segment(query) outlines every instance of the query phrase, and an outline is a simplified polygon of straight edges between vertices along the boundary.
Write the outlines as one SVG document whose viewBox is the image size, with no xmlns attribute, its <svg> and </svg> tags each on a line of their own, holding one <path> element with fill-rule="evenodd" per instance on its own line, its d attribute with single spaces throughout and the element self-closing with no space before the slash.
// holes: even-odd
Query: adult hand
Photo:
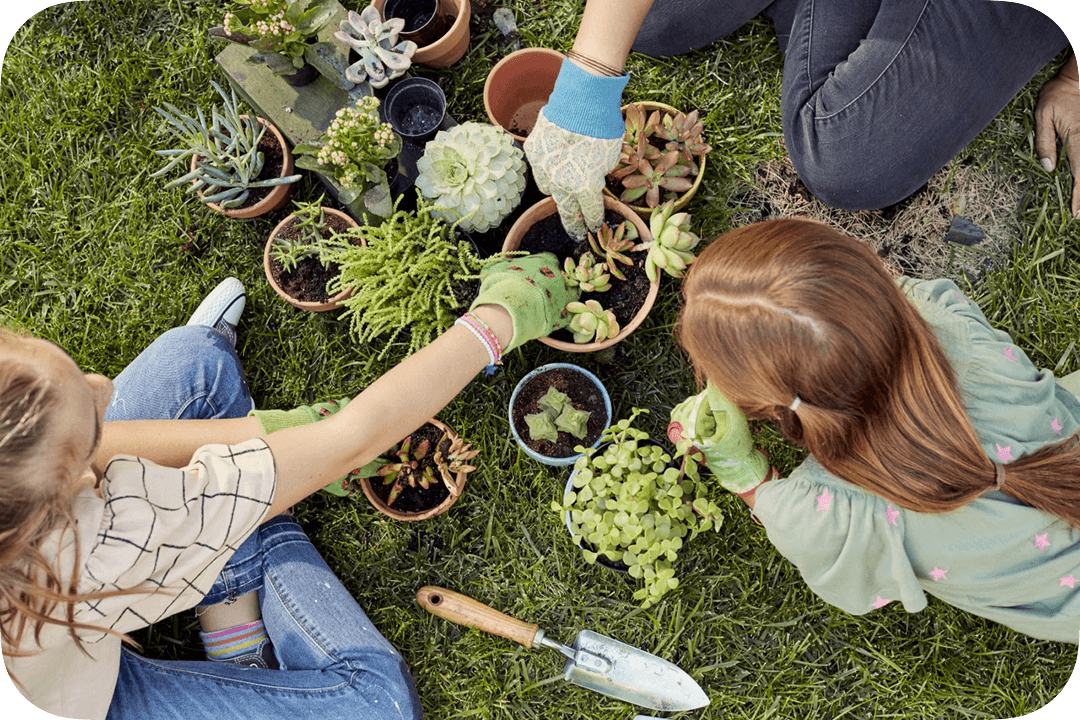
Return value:
<svg viewBox="0 0 1080 720">
<path fill-rule="evenodd" d="M 745 415 L 710 382 L 704 391 L 688 398 L 674 408 L 671 413 L 667 434 L 679 452 L 700 453 L 701 459 L 726 490 L 741 495 L 754 489 L 767 478 L 769 466 L 764 454 L 755 448 Z"/>
<path fill-rule="evenodd" d="M 498 305 L 506 309 L 513 321 L 513 337 L 504 349 L 504 353 L 530 340 L 545 336 L 557 329 L 565 327 L 568 322 L 567 303 L 577 299 L 579 290 L 566 286 L 557 257 L 550 253 L 541 253 L 518 258 L 500 260 L 486 265 L 481 272 L 481 285 L 477 296 L 470 309 L 486 304 Z"/>
<path fill-rule="evenodd" d="M 1042 165 L 1049 172 L 1054 170 L 1058 154 L 1056 141 L 1060 138 L 1066 149 L 1066 154 L 1072 170 L 1073 184 L 1071 210 L 1074 218 L 1080 219 L 1080 75 L 1077 70 L 1077 60 L 1074 54 L 1057 76 L 1046 83 L 1041 90 L 1035 113 L 1036 141 L 1036 151 Z"/>
<path fill-rule="evenodd" d="M 555 87 L 523 146 L 540 191 L 553 197 L 557 205 L 564 228 L 571 236 L 581 240 L 588 231 L 598 228 L 603 218 L 604 206 L 602 193 L 606 176 L 618 162 L 625 127 L 620 108 L 621 94 L 630 76 L 610 77 L 593 75 L 568 60 L 564 60 Z"/>
</svg>

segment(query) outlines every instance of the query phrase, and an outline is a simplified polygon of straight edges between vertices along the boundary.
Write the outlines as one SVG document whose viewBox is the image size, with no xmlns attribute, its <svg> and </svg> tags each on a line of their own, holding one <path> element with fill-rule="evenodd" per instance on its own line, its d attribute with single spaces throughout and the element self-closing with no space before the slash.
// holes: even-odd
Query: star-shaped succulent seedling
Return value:
<svg viewBox="0 0 1080 720">
<path fill-rule="evenodd" d="M 632 249 L 638 234 L 635 226 L 624 221 L 614 228 L 606 224 L 602 224 L 595 235 L 591 232 L 587 234 L 588 241 L 593 252 L 598 257 L 604 257 L 604 261 L 611 275 L 621 280 L 626 280 L 626 276 L 617 265 L 633 266 L 633 261 L 624 254 Z"/>
<path fill-rule="evenodd" d="M 590 412 L 576 409 L 572 405 L 568 396 L 551 385 L 546 392 L 538 401 L 541 412 L 524 416 L 528 426 L 530 439 L 536 440 L 543 439 L 557 443 L 559 431 L 567 432 L 579 440 L 585 437 Z"/>
<path fill-rule="evenodd" d="M 437 480 L 430 465 L 421 468 L 421 461 L 426 457 L 431 444 L 426 440 L 421 441 L 413 450 L 412 445 L 412 435 L 404 439 L 394 454 L 397 460 L 381 467 L 377 473 L 383 480 L 384 484 L 392 484 L 391 490 L 387 500 L 387 505 L 392 506 L 406 486 L 428 488 Z"/>
</svg>

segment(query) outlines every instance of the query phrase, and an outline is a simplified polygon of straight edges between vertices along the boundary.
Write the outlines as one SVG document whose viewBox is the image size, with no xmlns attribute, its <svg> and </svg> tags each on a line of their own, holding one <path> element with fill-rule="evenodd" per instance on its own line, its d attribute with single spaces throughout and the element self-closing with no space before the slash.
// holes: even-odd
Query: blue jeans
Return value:
<svg viewBox="0 0 1080 720">
<path fill-rule="evenodd" d="M 672 0 L 656 0 L 639 32 L 633 49 L 653 56 L 683 54 L 730 34 L 761 12 L 773 21 L 781 50 L 785 52 L 781 108 L 786 148 L 802 181 L 814 195 L 827 204 L 850 210 L 883 208 L 910 196 L 979 134 L 1034 75 L 1069 44 L 1065 35 L 1050 18 L 1022 4 L 981 0 Z"/>
<path fill-rule="evenodd" d="M 145 658 L 124 647 L 115 694 L 108 714 L 109 720 L 171 718 L 218 720 L 223 717 L 394 720 L 422 718 L 420 702 L 405 661 L 381 634 L 323 560 L 298 524 L 289 516 L 281 516 L 268 520 L 239 546 L 201 605 L 215 604 L 258 590 L 263 620 L 282 669 L 268 670 L 208 661 L 162 661 Z M 252 407 L 238 355 L 220 334 L 203 325 L 172 328 L 155 341 L 115 378 L 115 392 L 105 420 L 243 417 Z"/>
</svg>

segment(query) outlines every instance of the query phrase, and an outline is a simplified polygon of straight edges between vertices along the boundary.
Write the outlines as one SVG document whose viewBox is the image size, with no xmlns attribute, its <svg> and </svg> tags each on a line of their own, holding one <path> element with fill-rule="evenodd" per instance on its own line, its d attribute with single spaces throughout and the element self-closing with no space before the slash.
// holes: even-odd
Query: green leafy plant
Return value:
<svg viewBox="0 0 1080 720">
<path fill-rule="evenodd" d="M 620 329 L 617 319 L 612 311 L 604 309 L 598 301 L 590 299 L 583 302 L 575 301 L 567 304 L 566 309 L 570 316 L 570 320 L 567 329 L 571 332 L 576 343 L 601 342 L 606 339 L 618 335 Z"/>
<path fill-rule="evenodd" d="M 464 286 L 475 278 L 483 264 L 466 241 L 453 241 L 453 227 L 434 213 L 434 208 L 418 195 L 416 213 L 396 209 L 382 224 L 362 226 L 349 231 L 365 238 L 368 247 L 346 246 L 328 249 L 323 258 L 339 265 L 339 274 L 328 283 L 328 291 L 334 294 L 352 286 L 352 296 L 340 303 L 346 307 L 343 317 L 349 319 L 351 331 L 360 342 L 386 337 L 378 358 L 385 357 L 393 341 L 408 331 L 410 337 L 409 352 L 419 350 L 438 333 L 451 326 L 468 300 L 457 296 Z"/>
<path fill-rule="evenodd" d="M 460 220 L 460 226 L 467 231 L 485 232 L 498 225 L 518 204 L 525 186 L 525 165 L 524 152 L 514 145 L 512 136 L 488 123 L 466 122 L 437 134 L 427 145 L 423 155 L 417 162 L 418 175 L 416 185 L 426 198 L 433 201 L 439 214 L 452 222 Z"/>
<path fill-rule="evenodd" d="M 324 198 L 322 194 L 316 201 L 309 203 L 295 201 L 294 220 L 290 227 L 298 232 L 297 237 L 276 237 L 271 250 L 271 257 L 278 262 L 284 271 L 291 272 L 295 270 L 301 260 L 312 257 L 321 259 L 322 254 L 326 249 L 341 244 L 336 238 L 337 233 L 331 233 L 331 237 L 324 237 L 323 230 L 327 227 L 323 204 Z"/>
<path fill-rule="evenodd" d="M 611 289 L 608 267 L 604 262 L 596 263 L 596 257 L 590 252 L 584 252 L 576 263 L 572 256 L 567 256 L 564 261 L 563 272 L 564 279 L 568 286 L 578 287 L 584 292 L 605 292 Z"/>
<path fill-rule="evenodd" d="M 296 144 L 297 166 L 332 177 L 341 188 L 338 199 L 348 206 L 361 198 L 367 211 L 382 217 L 388 216 L 393 209 L 385 166 L 401 151 L 402 141 L 389 124 L 380 122 L 378 111 L 380 101 L 371 95 L 359 100 L 356 106 L 339 109 L 324 135 L 317 142 Z"/>
<path fill-rule="evenodd" d="M 718 529 L 722 521 L 721 509 L 709 499 L 706 486 L 700 480 L 697 463 L 683 456 L 681 467 L 672 464 L 673 457 L 660 446 L 648 442 L 648 433 L 633 427 L 634 419 L 648 411 L 634 407 L 629 418 L 621 420 L 604 431 L 600 440 L 610 442 L 595 449 L 575 448 L 584 455 L 576 461 L 569 489 L 561 502 L 552 502 L 552 509 L 568 520 L 574 542 L 583 543 L 584 559 L 594 564 L 601 555 L 610 561 L 623 563 L 632 577 L 643 581 L 643 586 L 632 595 L 646 609 L 679 585 L 672 566 L 681 548 L 699 533 Z"/>
<path fill-rule="evenodd" d="M 638 235 L 636 228 L 633 224 L 623 221 L 615 228 L 603 222 L 595 235 L 591 232 L 587 234 L 588 241 L 593 251 L 597 257 L 604 257 L 604 262 L 611 275 L 621 280 L 626 280 L 625 274 L 618 268 L 619 264 L 632 266 L 634 261 L 624 254 L 632 249 L 634 245 L 633 240 L 637 239 Z"/>
<path fill-rule="evenodd" d="M 360 14 L 350 10 L 347 19 L 342 21 L 334 37 L 359 55 L 359 60 L 347 67 L 345 73 L 346 80 L 359 84 L 367 82 L 374 88 L 382 88 L 391 80 L 404 74 L 410 66 L 418 46 L 411 40 L 398 41 L 398 36 L 404 28 L 404 19 L 392 18 L 384 21 L 378 9 L 369 4 Z"/>
<path fill-rule="evenodd" d="M 222 99 L 222 105 L 212 108 L 209 123 L 202 109 L 197 109 L 196 116 L 185 115 L 173 105 L 166 103 L 164 108 L 153 108 L 166 119 L 171 133 L 182 141 L 182 147 L 154 152 L 170 159 L 166 166 L 150 175 L 155 178 L 167 174 L 179 165 L 189 165 L 192 157 L 196 158 L 194 169 L 168 183 L 165 187 L 186 185 L 193 194 L 202 191 L 201 201 L 205 203 L 216 203 L 223 209 L 239 207 L 247 201 L 253 189 L 289 184 L 300 179 L 300 174 L 260 180 L 259 176 L 265 166 L 265 155 L 257 148 L 267 128 L 253 116 L 241 117 L 235 92 L 226 95 L 218 83 L 210 82 Z"/>
<path fill-rule="evenodd" d="M 378 468 L 376 475 L 387 485 L 392 485 L 387 501 L 387 506 L 392 506 L 406 487 L 427 489 L 441 481 L 452 496 L 459 496 L 460 490 L 455 477 L 460 473 L 468 474 L 477 468 L 467 463 L 480 453 L 460 437 L 451 438 L 449 433 L 444 432 L 432 451 L 428 440 L 422 440 L 412 448 L 413 436 L 406 437 L 391 454 L 387 463 Z M 424 462 L 430 453 L 430 462 Z M 449 443 L 445 450 L 442 445 Z"/>
<path fill-rule="evenodd" d="M 538 401 L 541 412 L 524 416 L 528 426 L 530 439 L 535 440 L 545 439 L 554 442 L 558 442 L 558 434 L 560 430 L 568 433 L 580 440 L 584 438 L 587 431 L 587 425 L 591 412 L 575 409 L 569 400 L 568 396 L 552 386 Z"/>
<path fill-rule="evenodd" d="M 654 209 L 650 217 L 650 231 L 654 239 L 645 245 L 649 251 L 646 260 L 646 272 L 651 282 L 656 280 L 659 268 L 674 277 L 682 278 L 686 269 L 695 259 L 693 250 L 700 242 L 700 237 L 689 231 L 690 217 L 688 213 L 673 213 L 674 201 L 669 201 L 663 205 Z"/>
<path fill-rule="evenodd" d="M 336 11 L 336 0 L 234 0 L 240 7 L 225 14 L 222 26 L 211 30 L 211 36 L 254 47 L 258 52 L 248 57 L 248 62 L 266 64 L 271 71 L 279 75 L 293 73 L 305 65 L 305 50 L 309 47 L 309 43 L 328 22 Z"/>
</svg>

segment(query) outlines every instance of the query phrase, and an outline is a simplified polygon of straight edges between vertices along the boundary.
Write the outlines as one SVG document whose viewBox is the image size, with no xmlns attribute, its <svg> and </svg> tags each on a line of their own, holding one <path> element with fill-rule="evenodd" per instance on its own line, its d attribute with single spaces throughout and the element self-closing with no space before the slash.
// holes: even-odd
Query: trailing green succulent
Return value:
<svg viewBox="0 0 1080 720">
<path fill-rule="evenodd" d="M 347 20 L 341 21 L 339 30 L 333 36 L 359 55 L 359 60 L 348 66 L 345 72 L 346 79 L 357 84 L 368 82 L 372 88 L 382 88 L 391 80 L 404 74 L 410 66 L 418 46 L 412 40 L 397 40 L 404 27 L 404 19 L 392 18 L 384 21 L 378 9 L 369 4 L 360 14 L 350 9 Z"/>
<path fill-rule="evenodd" d="M 226 13 L 221 27 L 210 29 L 211 36 L 250 46 L 259 51 L 248 58 L 248 62 L 266 64 L 271 71 L 278 75 L 291 74 L 305 65 L 305 52 L 309 47 L 309 39 L 315 37 L 336 12 L 337 0 L 235 0 L 239 8 Z"/>
<path fill-rule="evenodd" d="M 514 145 L 511 135 L 488 123 L 466 122 L 447 130 L 441 131 L 427 144 L 423 155 L 417 162 L 418 175 L 416 185 L 426 198 L 433 201 L 439 214 L 452 222 L 460 220 L 460 226 L 467 231 L 485 232 L 497 226 L 518 204 L 525 186 L 525 154 Z"/>
<path fill-rule="evenodd" d="M 611 289 L 608 267 L 604 262 L 596 263 L 596 257 L 590 252 L 584 252 L 576 263 L 571 255 L 564 259 L 563 275 L 566 285 L 573 287 L 578 287 L 584 292 L 605 292 Z"/>
<path fill-rule="evenodd" d="M 451 326 L 468 301 L 455 295 L 463 285 L 474 279 L 483 264 L 467 242 L 454 242 L 452 226 L 435 214 L 433 206 L 418 195 L 415 214 L 397 209 L 381 224 L 364 226 L 349 231 L 367 239 L 367 247 L 351 246 L 331 249 L 323 255 L 325 259 L 339 265 L 339 274 L 328 283 L 328 291 L 334 294 L 352 286 L 352 295 L 341 303 L 346 309 L 342 317 L 349 319 L 352 333 L 361 343 L 384 337 L 379 357 L 384 357 L 396 339 L 406 333 L 410 336 L 409 353 L 419 350 L 437 334 Z"/>
<path fill-rule="evenodd" d="M 387 164 L 400 153 L 402 141 L 389 124 L 381 122 L 378 114 L 379 100 L 371 95 L 359 100 L 356 106 L 339 109 L 324 135 L 318 141 L 297 144 L 294 149 L 297 166 L 332 177 L 341 188 L 338 199 L 346 206 L 362 199 L 365 210 L 381 217 L 388 216 L 393 209 L 386 169 Z"/>
<path fill-rule="evenodd" d="M 575 462 L 570 489 L 565 492 L 562 502 L 553 502 L 551 508 L 568 521 L 574 542 L 581 542 L 586 560 L 593 564 L 602 554 L 608 561 L 625 564 L 631 577 L 642 580 L 644 585 L 632 595 L 647 609 L 679 584 L 672 566 L 684 544 L 700 533 L 718 529 L 723 521 L 720 508 L 709 498 L 707 488 L 698 475 L 696 462 L 683 459 L 680 467 L 672 465 L 673 458 L 662 447 L 650 443 L 646 432 L 633 427 L 634 420 L 648 410 L 634 408 L 630 417 L 617 422 L 602 433 L 601 440 L 611 442 L 596 449 L 575 448 L 584 455 Z"/>
<path fill-rule="evenodd" d="M 201 199 L 203 203 L 216 203 L 223 209 L 239 207 L 247 201 L 253 189 L 289 184 L 300 179 L 300 174 L 260 180 L 259 176 L 265 166 L 265 155 L 257 147 L 267 128 L 253 116 L 241 117 L 235 92 L 226 95 L 218 83 L 210 82 L 222 99 L 222 105 L 212 108 L 209 123 L 202 109 L 197 109 L 197 116 L 185 115 L 174 106 L 166 103 L 164 108 L 153 108 L 168 121 L 168 128 L 184 144 L 179 148 L 154 151 L 158 155 L 169 158 L 167 165 L 150 175 L 158 178 L 179 166 L 189 166 L 192 157 L 196 158 L 194 169 L 168 183 L 165 187 L 187 185 L 190 192 L 203 192 Z"/>
<path fill-rule="evenodd" d="M 524 416 L 528 426 L 530 439 L 535 440 L 545 439 L 557 443 L 559 430 L 566 432 L 580 440 L 584 438 L 587 431 L 587 425 L 591 412 L 575 409 L 569 400 L 568 396 L 552 386 L 538 402 L 541 412 Z"/>
<path fill-rule="evenodd" d="M 626 256 L 623 252 L 629 252 L 634 246 L 633 240 L 637 239 L 638 235 L 636 227 L 631 223 L 624 221 L 614 228 L 603 222 L 595 235 L 591 232 L 587 234 L 588 241 L 593 251 L 597 257 L 604 257 L 604 263 L 611 275 L 621 280 L 627 279 L 624 273 L 618 268 L 618 264 L 633 266 L 633 260 Z"/>
<path fill-rule="evenodd" d="M 663 205 L 654 209 L 650 217 L 650 231 L 654 239 L 645 245 L 649 249 L 646 261 L 646 272 L 651 282 L 658 278 L 658 268 L 670 275 L 679 278 L 683 277 L 687 268 L 695 259 L 693 250 L 700 242 L 700 237 L 689 231 L 690 217 L 688 213 L 673 213 L 674 201 L 669 201 Z"/>
<path fill-rule="evenodd" d="M 595 300 L 590 299 L 583 302 L 575 301 L 567 304 L 566 309 L 570 315 L 570 321 L 567 329 L 571 332 L 576 343 L 602 342 L 606 339 L 617 336 L 620 331 L 618 322 L 613 312 L 605 309 Z"/>
</svg>

